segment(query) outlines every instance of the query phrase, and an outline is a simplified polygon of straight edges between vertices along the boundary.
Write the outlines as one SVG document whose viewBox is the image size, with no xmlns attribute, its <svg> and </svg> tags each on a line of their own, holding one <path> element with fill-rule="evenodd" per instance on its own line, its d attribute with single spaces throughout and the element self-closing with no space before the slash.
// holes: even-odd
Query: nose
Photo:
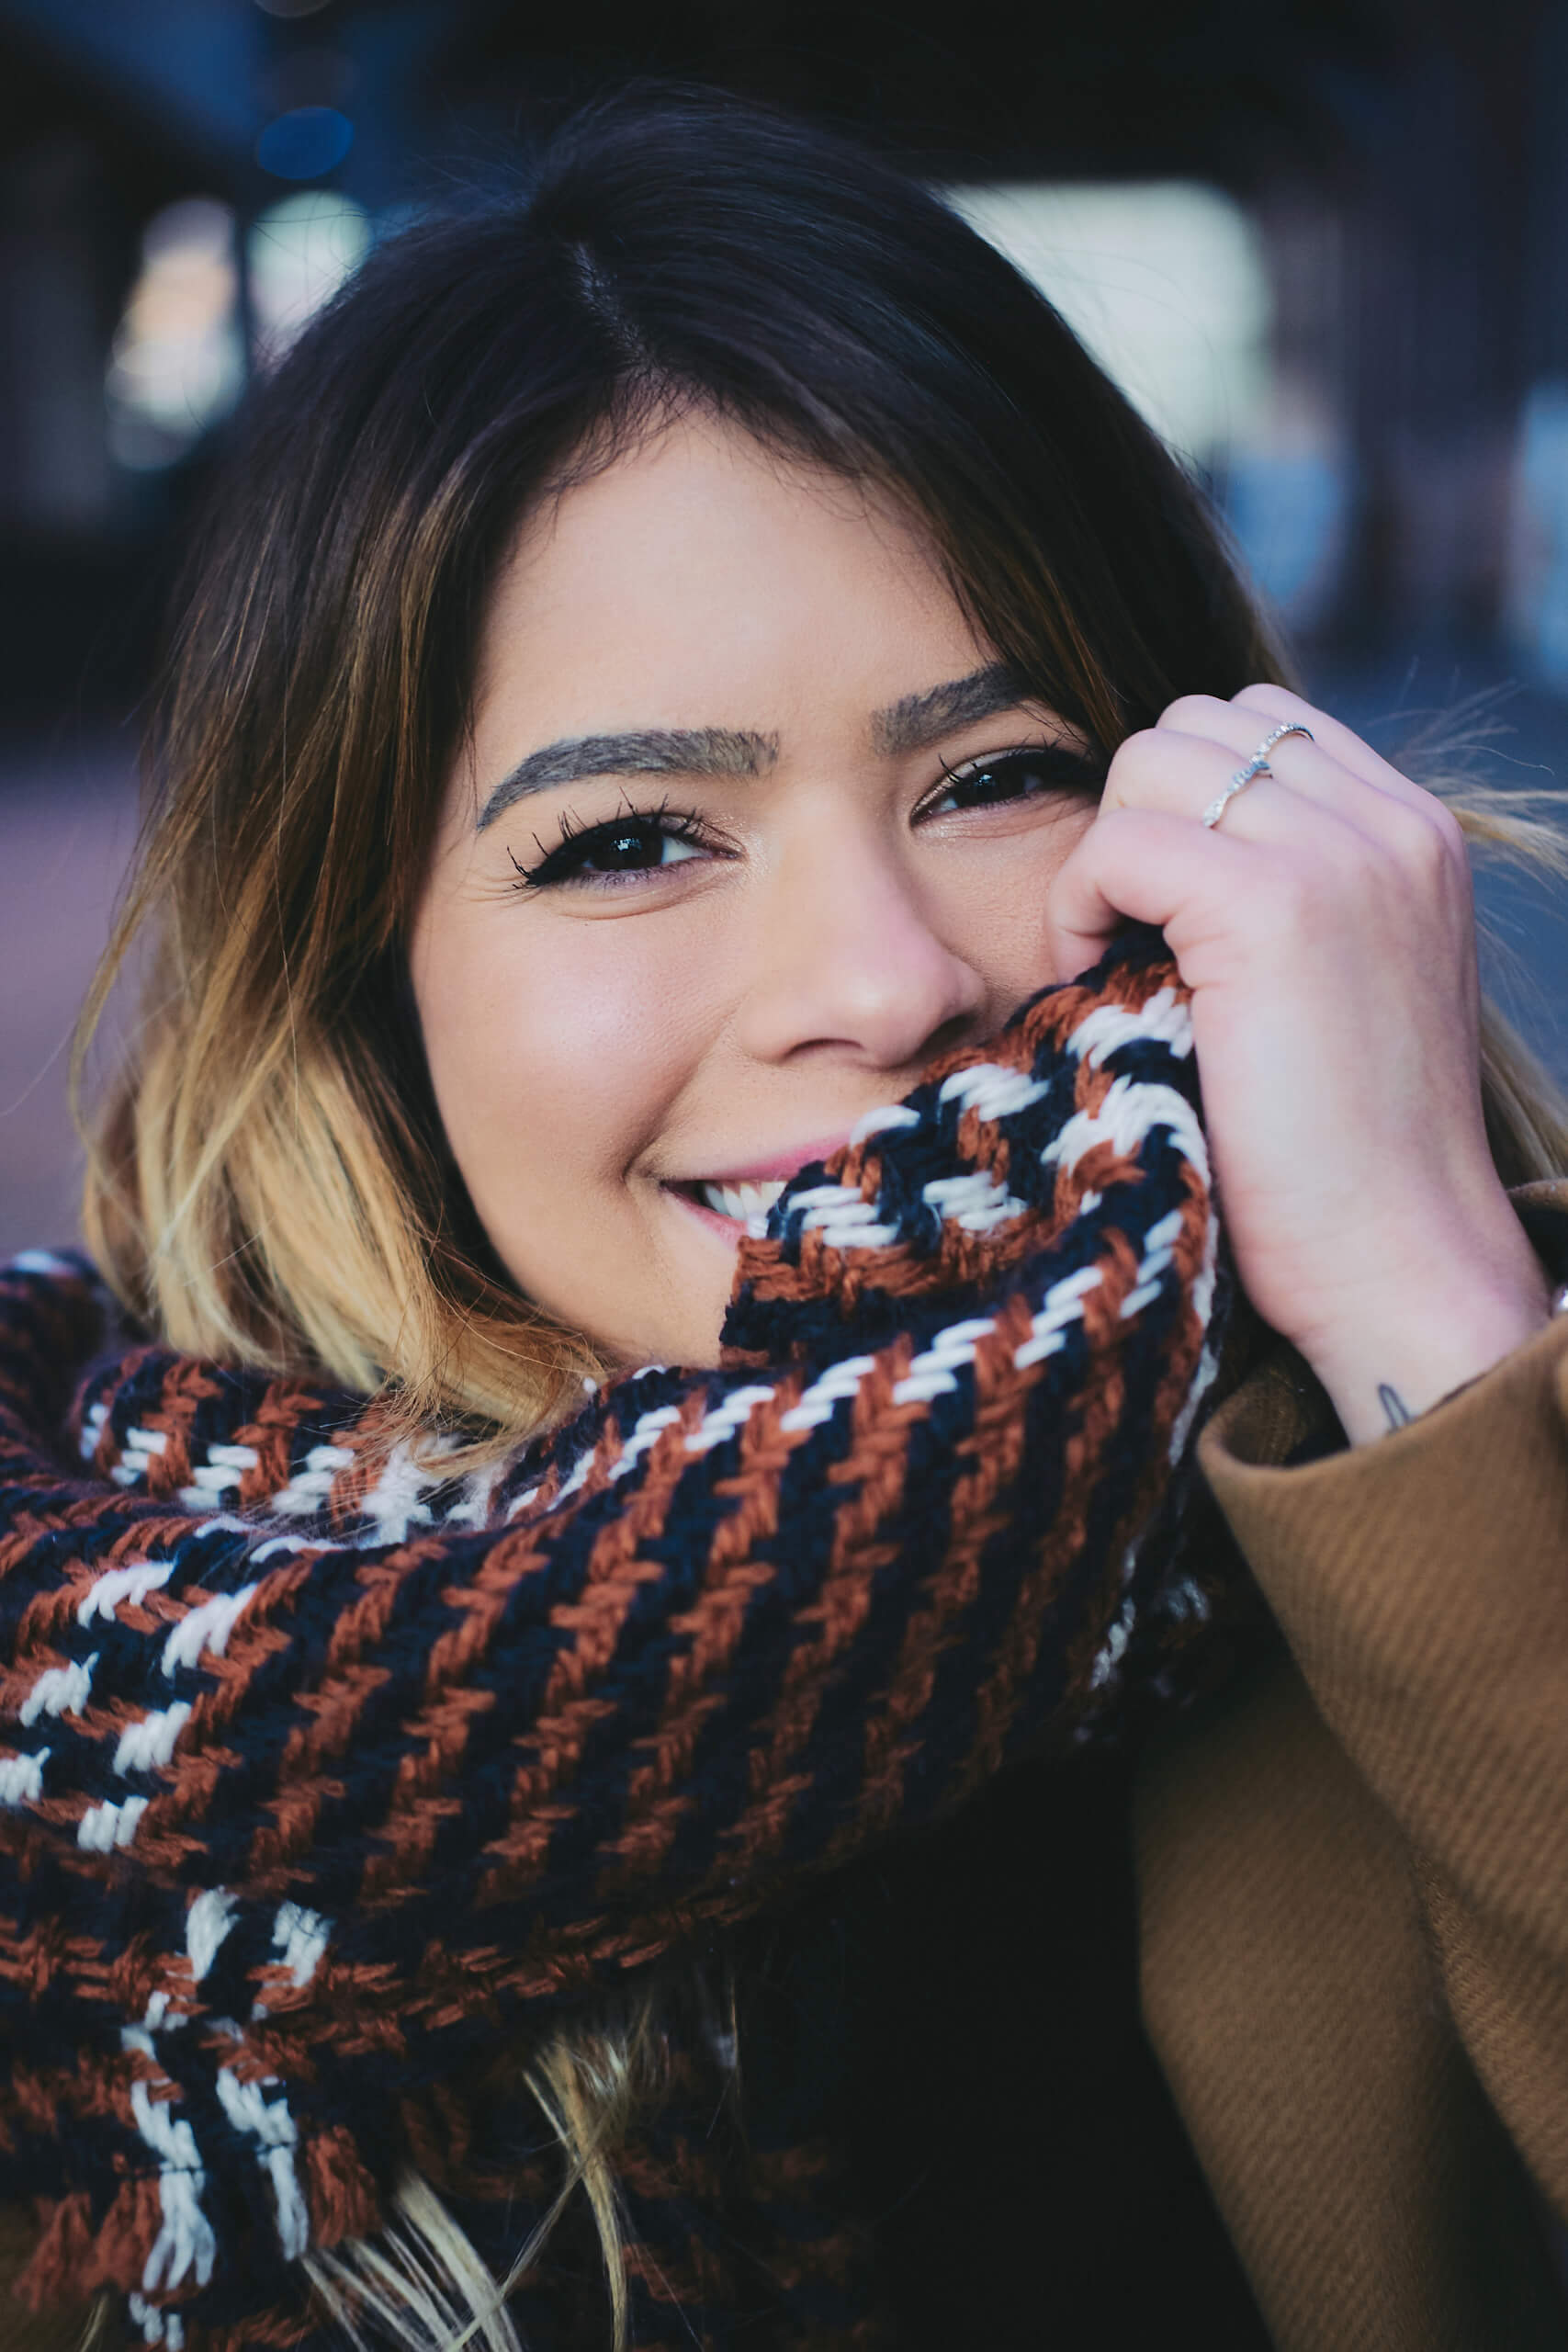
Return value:
<svg viewBox="0 0 1568 2352">
<path fill-rule="evenodd" d="M 739 1023 L 742 1047 L 759 1060 L 780 1062 L 828 1051 L 882 1071 L 907 1069 L 974 1034 L 985 1017 L 989 994 L 981 970 L 941 933 L 899 845 L 881 832 L 873 818 L 847 818 L 840 808 L 828 822 L 803 826 L 781 852 L 755 902 L 750 976 Z"/>
</svg>

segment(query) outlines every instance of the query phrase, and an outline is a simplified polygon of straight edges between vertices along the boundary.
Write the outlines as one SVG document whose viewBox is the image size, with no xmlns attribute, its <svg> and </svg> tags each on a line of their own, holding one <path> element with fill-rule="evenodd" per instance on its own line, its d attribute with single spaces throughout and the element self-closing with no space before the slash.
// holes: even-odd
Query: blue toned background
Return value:
<svg viewBox="0 0 1568 2352">
<path fill-rule="evenodd" d="M 186 520 L 241 391 L 390 225 L 507 156 L 604 82 L 641 71 L 689 75 L 806 107 L 892 141 L 1038 279 L 1223 505 L 1246 563 L 1297 644 L 1308 691 L 1393 751 L 1444 711 L 1482 774 L 1552 787 L 1568 770 L 1568 6 L 1556 0 L 580 0 L 568 17 L 504 0 L 0 0 L 0 1249 L 71 1235 L 75 1159 L 63 1103 L 63 1046 L 134 838 L 133 744 L 160 606 Z M 1568 941 L 1551 889 L 1483 876 L 1482 902 L 1503 944 L 1493 975 L 1521 1023 L 1568 1079 Z"/>
</svg>

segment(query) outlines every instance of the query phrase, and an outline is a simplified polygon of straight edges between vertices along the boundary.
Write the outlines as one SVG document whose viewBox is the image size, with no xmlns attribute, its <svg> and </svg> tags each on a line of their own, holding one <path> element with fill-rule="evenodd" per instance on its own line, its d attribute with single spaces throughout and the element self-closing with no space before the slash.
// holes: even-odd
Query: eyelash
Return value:
<svg viewBox="0 0 1568 2352">
<path fill-rule="evenodd" d="M 665 800 L 651 808 L 639 808 L 627 801 L 615 818 L 587 827 L 565 810 L 559 820 L 560 841 L 548 850 L 534 836 L 540 854 L 534 865 L 524 865 L 509 848 L 507 853 L 514 871 L 513 888 L 536 891 L 585 878 L 586 859 L 615 840 L 636 834 L 649 843 L 664 838 L 724 855 L 727 846 L 697 811 L 674 808 Z M 597 876 L 599 883 L 613 886 L 657 868 L 633 868 Z"/>
<path fill-rule="evenodd" d="M 1081 753 L 1060 744 L 1039 743 L 1017 746 L 1002 752 L 982 755 L 953 767 L 943 765 L 942 781 L 917 808 L 916 819 L 934 813 L 934 808 L 951 790 L 967 784 L 973 785 L 990 773 L 1010 769 L 1015 763 L 1028 763 L 1043 772 L 1048 779 L 1046 791 L 1023 797 L 1046 798 L 1057 791 L 1097 795 L 1103 789 L 1105 772 L 1099 752 Z M 979 802 L 979 807 L 1009 804 Z"/>
<path fill-rule="evenodd" d="M 540 854 L 535 865 L 526 865 L 507 850 L 514 873 L 513 888 L 533 891 L 590 881 L 586 861 L 618 839 L 637 836 L 647 848 L 667 839 L 721 856 L 734 853 L 697 811 L 674 808 L 666 801 L 642 808 L 627 801 L 615 818 L 585 827 L 568 811 L 559 820 L 560 840 L 549 850 L 535 837 Z M 1080 755 L 1055 745 L 1024 745 L 942 769 L 941 784 L 916 808 L 913 822 L 935 813 L 936 806 L 953 791 L 1024 762 L 1055 772 L 1051 784 L 1070 791 L 1099 789 L 1104 776 Z M 592 878 L 600 887 L 617 887 L 660 870 L 656 865 L 611 871 Z M 977 807 L 1011 805 L 1009 801 L 980 801 Z M 1046 797 L 1043 793 L 1019 797 Z"/>
</svg>

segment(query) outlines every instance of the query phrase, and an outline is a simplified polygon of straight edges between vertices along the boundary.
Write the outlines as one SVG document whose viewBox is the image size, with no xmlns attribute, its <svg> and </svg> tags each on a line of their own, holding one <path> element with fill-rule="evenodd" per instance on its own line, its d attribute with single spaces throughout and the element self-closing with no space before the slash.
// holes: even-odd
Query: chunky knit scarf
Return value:
<svg viewBox="0 0 1568 2352">
<path fill-rule="evenodd" d="M 42 2233 L 28 2286 L 41 2300 L 107 2287 L 148 2344 L 313 2342 L 298 2256 L 379 2227 L 397 2173 L 412 2162 L 504 2220 L 499 2261 L 526 2235 L 528 2150 L 482 2156 L 473 2083 L 550 2022 L 899 1830 L 949 1810 L 1023 1749 L 1111 1724 L 1129 1683 L 1156 1684 L 1203 1598 L 1170 1570 L 1175 1502 L 1213 1363 L 1216 1238 L 1184 994 L 1157 939 L 1134 933 L 1084 982 L 1042 993 L 984 1050 L 953 1056 L 829 1162 L 802 1172 L 742 1250 L 721 1371 L 642 1370 L 590 1398 L 578 1420 L 494 1469 L 453 1475 L 450 1437 L 389 1444 L 385 1410 L 313 1383 L 216 1367 L 124 1333 L 85 1262 L 35 1251 L 0 1277 L 0 1996 L 8 2070 L 0 2098 L 0 2194 L 35 2199 Z M 692 2342 L 680 2247 L 650 2251 L 676 2196 L 646 2146 L 624 2165 L 637 2344 Z M 796 2267 L 771 2267 L 781 2312 Z M 754 2176 L 752 2221 L 775 2195 Z"/>
</svg>

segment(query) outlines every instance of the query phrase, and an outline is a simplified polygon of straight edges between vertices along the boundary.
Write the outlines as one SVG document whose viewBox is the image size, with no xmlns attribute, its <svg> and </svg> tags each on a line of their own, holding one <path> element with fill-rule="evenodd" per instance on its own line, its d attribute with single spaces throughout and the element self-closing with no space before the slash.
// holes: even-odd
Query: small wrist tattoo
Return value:
<svg viewBox="0 0 1568 2352">
<path fill-rule="evenodd" d="M 1410 1425 L 1415 1418 L 1395 1388 L 1386 1384 L 1380 1384 L 1378 1390 L 1379 1401 L 1384 1412 L 1389 1429 L 1393 1430 Z"/>
</svg>

